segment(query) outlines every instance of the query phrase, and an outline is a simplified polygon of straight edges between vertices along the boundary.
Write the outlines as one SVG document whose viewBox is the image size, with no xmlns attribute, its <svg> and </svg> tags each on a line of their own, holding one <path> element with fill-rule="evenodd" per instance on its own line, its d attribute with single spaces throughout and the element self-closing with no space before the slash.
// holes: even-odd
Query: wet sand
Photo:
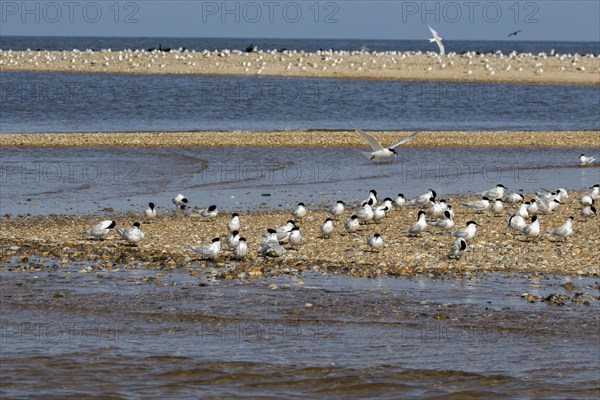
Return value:
<svg viewBox="0 0 600 400">
<path fill-rule="evenodd" d="M 241 213 L 241 235 L 247 238 L 252 253 L 245 262 L 231 260 L 231 253 L 226 251 L 215 260 L 202 260 L 183 245 L 209 244 L 212 238 L 227 235 L 226 225 L 229 215 L 224 212 L 212 220 L 180 211 L 162 211 L 160 216 L 147 225 L 139 213 L 52 216 L 47 217 L 13 216 L 3 218 L 0 240 L 4 244 L 1 264 L 26 269 L 36 269 L 82 261 L 89 263 L 81 272 L 90 272 L 98 268 L 153 268 L 169 270 L 176 268 L 213 268 L 214 275 L 220 280 L 292 273 L 303 270 L 323 270 L 355 276 L 450 274 L 497 271 L 540 274 L 585 275 L 600 275 L 597 250 L 600 246 L 600 234 L 597 217 L 584 221 L 579 217 L 579 194 L 573 192 L 562 206 L 550 215 L 539 215 L 542 231 L 561 225 L 568 216 L 575 216 L 574 235 L 563 242 L 553 240 L 545 235 L 532 242 L 525 242 L 521 234 L 507 229 L 504 216 L 496 217 L 489 212 L 477 214 L 460 205 L 460 201 L 476 199 L 476 196 L 446 196 L 456 213 L 456 227 L 463 227 L 468 220 L 474 220 L 481 225 L 468 253 L 459 261 L 450 260 L 446 257 L 452 238 L 431 227 L 420 237 L 408 237 L 403 233 L 416 220 L 417 208 L 395 210 L 381 223 L 368 224 L 357 234 L 346 234 L 342 225 L 352 213 L 347 209 L 345 216 L 334 223 L 335 233 L 331 239 L 320 238 L 320 224 L 329 216 L 320 205 L 309 205 L 309 214 L 299 224 L 306 243 L 297 251 L 288 251 L 283 257 L 273 260 L 258 256 L 260 239 L 258 235 L 285 223 L 291 216 L 287 210 L 272 210 L 264 212 Z M 137 247 L 129 246 L 112 232 L 106 241 L 97 241 L 84 238 L 78 233 L 105 219 L 114 219 L 120 227 L 129 226 L 135 221 L 140 221 L 147 238 Z M 382 235 L 386 244 L 380 253 L 369 251 L 364 238 L 377 232 Z"/>
<path fill-rule="evenodd" d="M 306 131 L 291 130 L 287 131 L 226 131 L 164 132 L 123 132 L 87 133 L 0 134 L 0 146 L 55 147 L 120 146 L 174 147 L 191 146 L 209 147 L 246 146 L 275 147 L 368 147 L 363 139 L 353 131 Z M 600 148 L 600 131 L 544 131 L 482 132 L 448 131 L 424 131 L 415 139 L 401 146 L 404 147 L 578 147 Z M 392 143 L 412 133 L 397 131 L 371 132 L 382 143 Z"/>
<path fill-rule="evenodd" d="M 600 85 L 600 58 L 593 55 L 508 54 L 450 54 L 440 58 L 436 53 L 404 52 L 323 52 L 309 53 L 293 51 L 261 51 L 250 53 L 226 50 L 222 51 L 185 52 L 109 51 L 17 51 L 0 51 L 0 67 L 5 71 L 97 72 L 102 73 L 173 74 L 206 75 L 251 75 L 365 79 L 505 83 L 572 84 Z"/>
</svg>

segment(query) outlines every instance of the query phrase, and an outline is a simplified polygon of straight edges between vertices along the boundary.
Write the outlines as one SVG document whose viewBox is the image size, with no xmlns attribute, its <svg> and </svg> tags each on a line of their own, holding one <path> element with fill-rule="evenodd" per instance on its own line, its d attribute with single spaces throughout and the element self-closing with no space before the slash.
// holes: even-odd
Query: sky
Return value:
<svg viewBox="0 0 600 400">
<path fill-rule="evenodd" d="M 206 37 L 267 38 L 380 39 L 422 39 L 429 34 L 427 24 L 432 25 L 445 40 L 505 40 L 510 32 L 522 30 L 513 40 L 588 41 L 600 41 L 600 0 L 483 1 L 460 0 L 456 1 L 410 1 L 398 0 L 380 1 L 352 0 L 330 1 L 303 0 L 289 1 L 262 0 L 254 1 L 169 1 L 155 0 L 121 1 L 85 1 L 69 0 L 45 1 L 0 0 L 0 35 L 63 36 Z"/>
</svg>

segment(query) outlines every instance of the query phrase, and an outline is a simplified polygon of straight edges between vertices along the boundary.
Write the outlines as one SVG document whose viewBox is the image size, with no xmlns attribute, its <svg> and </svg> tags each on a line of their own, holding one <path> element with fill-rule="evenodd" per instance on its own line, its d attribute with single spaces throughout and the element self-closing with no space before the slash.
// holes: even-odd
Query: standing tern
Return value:
<svg viewBox="0 0 600 400">
<path fill-rule="evenodd" d="M 304 203 L 300 202 L 301 203 L 298 203 L 296 208 L 292 211 L 292 214 L 294 218 L 300 220 L 307 215 L 307 211 Z"/>
<path fill-rule="evenodd" d="M 406 200 L 404 195 L 405 194 L 399 193 L 394 201 L 394 206 L 400 208 L 402 207 L 406 204 Z"/>
<path fill-rule="evenodd" d="M 374 137 L 368 133 L 350 124 L 347 124 L 351 127 L 368 142 L 372 149 L 372 152 L 362 152 L 365 156 L 371 160 L 376 159 L 395 157 L 394 158 L 395 161 L 397 157 L 397 153 L 395 149 L 398 146 L 412 140 L 422 132 L 416 132 L 405 138 L 385 148 Z"/>
<path fill-rule="evenodd" d="M 126 229 L 115 228 L 115 231 L 125 240 L 131 243 L 137 243 L 144 239 L 145 236 L 143 232 L 141 231 L 139 222 L 135 222 L 132 227 L 124 228 Z"/>
<path fill-rule="evenodd" d="M 435 42 L 438 46 L 439 48 L 440 56 L 444 56 L 445 54 L 445 48 L 442 42 L 443 38 L 439 36 L 438 32 L 434 30 L 431 26 L 427 25 L 429 29 L 433 35 L 433 38 L 430 38 L 429 41 L 431 43 Z"/>
<path fill-rule="evenodd" d="M 332 232 L 333 234 L 334 228 L 333 223 L 331 218 L 327 218 L 321 227 L 321 234 L 323 238 L 327 238 L 331 237 Z"/>
<path fill-rule="evenodd" d="M 344 226 L 347 232 L 352 233 L 358 231 L 360 228 L 360 222 L 357 216 L 356 215 L 352 215 L 350 219 L 346 222 Z"/>
<path fill-rule="evenodd" d="M 186 247 L 188 248 L 200 256 L 209 258 L 218 255 L 221 251 L 220 238 L 213 238 L 210 244 L 206 245 L 192 246 L 186 243 Z"/>
<path fill-rule="evenodd" d="M 499 215 L 503 213 L 504 209 L 504 204 L 503 206 L 504 201 L 502 199 L 498 198 L 496 198 L 493 205 L 491 206 L 491 210 L 494 215 Z"/>
<path fill-rule="evenodd" d="M 418 207 L 423 208 L 429 205 L 430 205 L 431 198 L 435 198 L 437 197 L 437 193 L 433 189 L 429 189 L 429 192 L 428 192 L 424 194 L 420 195 L 408 202 L 409 205 Z"/>
<path fill-rule="evenodd" d="M 512 192 L 514 193 L 507 194 L 503 200 L 508 204 L 514 204 L 519 203 L 524 201 L 524 197 L 522 195 Z"/>
<path fill-rule="evenodd" d="M 481 200 L 479 200 L 467 203 L 461 203 L 461 205 L 465 207 L 470 208 L 478 212 L 480 212 L 484 211 L 488 209 L 490 205 L 489 198 L 484 196 Z"/>
<path fill-rule="evenodd" d="M 431 207 L 427 210 L 426 217 L 429 219 L 436 219 L 440 218 L 443 212 L 445 211 L 440 204 L 436 202 L 433 196 L 430 200 Z"/>
<path fill-rule="evenodd" d="M 180 193 L 173 197 L 172 201 L 176 208 L 182 207 L 180 208 L 185 209 L 187 206 L 189 201 L 184 195 Z"/>
<path fill-rule="evenodd" d="M 509 218 L 508 223 L 508 227 L 512 229 L 516 229 L 517 230 L 522 231 L 525 226 L 527 225 L 525 219 L 520 215 L 514 215 Z"/>
<path fill-rule="evenodd" d="M 546 232 L 548 235 L 556 239 L 565 239 L 573 234 L 573 229 L 572 224 L 574 219 L 573 217 L 569 217 L 565 223 L 553 229 Z"/>
<path fill-rule="evenodd" d="M 95 226 L 88 230 L 82 232 L 82 234 L 103 240 L 110 232 L 111 229 L 115 228 L 116 222 L 112 220 L 104 220 L 99 223 Z"/>
<path fill-rule="evenodd" d="M 209 219 L 215 218 L 218 214 L 218 210 L 216 205 L 212 205 L 207 208 L 208 209 L 203 209 L 199 211 L 199 214 L 203 217 Z"/>
<path fill-rule="evenodd" d="M 383 239 L 380 235 L 379 233 L 376 233 L 372 236 L 367 238 L 367 243 L 371 250 L 373 251 L 378 250 L 383 247 L 384 243 Z"/>
<path fill-rule="evenodd" d="M 408 229 L 407 234 L 413 236 L 419 235 L 422 232 L 427 228 L 426 215 L 427 214 L 423 211 L 419 211 L 417 221 Z"/>
<path fill-rule="evenodd" d="M 445 211 L 442 216 L 442 218 L 437 221 L 433 222 L 427 222 L 428 225 L 431 226 L 444 230 L 449 230 L 453 228 L 455 224 L 449 212 Z"/>
<path fill-rule="evenodd" d="M 455 239 L 451 245 L 450 251 L 448 254 L 448 258 L 458 259 L 462 257 L 462 256 L 467 250 L 467 242 L 464 238 L 460 237 L 459 237 Z"/>
<path fill-rule="evenodd" d="M 238 242 L 233 251 L 234 258 L 241 260 L 245 258 L 248 255 L 249 251 L 248 246 L 244 237 L 240 237 Z"/>
<path fill-rule="evenodd" d="M 239 231 L 240 227 L 240 223 L 239 214 L 235 213 L 231 213 L 231 218 L 228 222 L 227 225 L 228 230 L 231 232 L 235 231 Z"/>
<path fill-rule="evenodd" d="M 596 208 L 593 206 L 584 206 L 580 211 L 580 213 L 581 217 L 585 219 L 596 216 Z"/>
<path fill-rule="evenodd" d="M 148 207 L 145 211 L 145 215 L 147 219 L 152 219 L 156 217 L 157 215 L 157 211 L 154 203 L 152 202 L 150 202 Z"/>
<path fill-rule="evenodd" d="M 237 230 L 233 230 L 226 238 L 226 242 L 227 246 L 230 250 L 235 248 L 239 242 L 240 238 L 239 232 Z"/>
<path fill-rule="evenodd" d="M 522 231 L 522 233 L 527 239 L 531 238 L 533 239 L 537 238 L 540 234 L 540 225 L 539 220 L 537 216 L 533 216 L 532 218 L 532 222 L 524 227 Z"/>
<path fill-rule="evenodd" d="M 300 229 L 299 227 L 294 226 L 291 231 L 290 235 L 289 236 L 289 245 L 294 249 L 298 248 L 303 242 L 303 237 L 301 236 Z"/>
<path fill-rule="evenodd" d="M 343 215 L 343 214 L 345 210 L 345 203 L 342 201 L 337 201 L 333 206 L 328 209 L 329 214 L 333 216 L 332 217 L 337 219 L 338 216 Z"/>
<path fill-rule="evenodd" d="M 466 240 L 467 241 L 469 241 L 475 237 L 477 230 L 477 228 L 478 224 L 474 221 L 469 221 L 466 223 L 466 227 L 462 228 L 450 233 L 450 235 L 456 238 L 462 238 Z"/>
<path fill-rule="evenodd" d="M 489 199 L 493 199 L 500 198 L 500 199 L 504 198 L 505 191 L 506 187 L 501 184 L 497 184 L 494 188 L 484 191 L 482 194 L 483 197 L 488 197 Z"/>
</svg>

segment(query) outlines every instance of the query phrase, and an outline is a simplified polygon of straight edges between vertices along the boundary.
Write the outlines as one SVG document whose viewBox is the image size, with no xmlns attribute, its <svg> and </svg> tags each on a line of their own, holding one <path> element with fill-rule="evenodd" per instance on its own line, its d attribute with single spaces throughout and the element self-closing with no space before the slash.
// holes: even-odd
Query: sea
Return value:
<svg viewBox="0 0 600 400">
<path fill-rule="evenodd" d="M 52 267 L 22 272 L 15 266 L 34 261 L 3 257 L 0 267 L 0 398 L 152 398 L 305 399 L 309 398 L 450 399 L 597 399 L 600 393 L 599 305 L 528 303 L 522 296 L 524 291 L 540 297 L 566 292 L 564 283 L 575 283 L 576 290 L 600 297 L 599 278 L 479 273 L 451 279 L 430 274 L 417 277 L 356 278 L 313 271 L 254 280 L 215 281 L 207 263 L 189 265 L 197 274 L 181 269 L 167 270 L 159 280 L 154 269 L 95 269 L 93 273 L 80 273 L 85 264 L 60 264 L 60 260 L 42 260 Z M 553 148 L 550 141 L 530 148 L 400 148 L 397 162 L 374 163 L 363 157 L 359 148 L 196 147 L 192 148 L 96 147 L 76 148 L 0 147 L 0 212 L 1 216 L 96 213 L 100 219 L 109 210 L 141 212 L 153 200 L 162 212 L 173 208 L 170 200 L 175 193 L 186 193 L 193 207 L 216 203 L 225 211 L 291 209 L 298 200 L 320 209 L 342 198 L 353 205 L 375 188 L 383 197 L 404 193 L 408 198 L 434 188 L 451 202 L 453 194 L 478 193 L 501 182 L 512 191 L 524 193 L 560 187 L 577 191 L 600 182 L 600 166 L 579 167 L 578 154 L 598 154 L 600 148 Z M 492 136 L 500 131 L 580 130 L 600 130 L 600 88 L 596 86 L 372 81 L 335 79 L 14 72 L 0 71 L 0 133 L 233 130 L 340 130 L 350 122 L 368 130 L 452 130 L 483 131 Z M 427 41 L 404 41 L 147 38 L 0 37 L 1 50 L 141 49 L 163 47 L 194 49 L 244 49 L 251 44 L 262 49 L 430 51 Z M 600 53 L 599 42 L 463 42 L 448 43 L 448 51 Z"/>
</svg>

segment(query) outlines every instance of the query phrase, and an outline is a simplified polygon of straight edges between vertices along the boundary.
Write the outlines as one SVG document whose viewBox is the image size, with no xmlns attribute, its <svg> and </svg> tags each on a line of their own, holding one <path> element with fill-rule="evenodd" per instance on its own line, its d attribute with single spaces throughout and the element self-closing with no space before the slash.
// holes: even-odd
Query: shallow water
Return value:
<svg viewBox="0 0 600 400">
<path fill-rule="evenodd" d="M 417 130 L 585 130 L 600 129 L 600 88 L 592 86 L 460 83 L 364 80 L 239 76 L 216 77 L 196 76 L 13 72 L 0 72 L 0 133 L 33 132 L 162 131 L 219 130 L 348 129 L 347 121 L 366 129 Z"/>
<path fill-rule="evenodd" d="M 178 148 L 79 148 L 75 151 L 68 148 L 0 148 L 2 167 L 0 185 L 0 208 L 2 213 L 18 214 L 81 213 L 111 208 L 122 211 L 144 209 L 151 200 L 161 209 L 172 208 L 171 197 L 182 191 L 191 201 L 191 205 L 205 207 L 211 204 L 230 210 L 269 209 L 288 208 L 300 201 L 313 205 L 326 202 L 362 200 L 370 189 L 375 189 L 384 197 L 404 193 L 407 198 L 434 188 L 442 198 L 446 194 L 480 192 L 501 183 L 515 191 L 523 190 L 530 193 L 539 189 L 563 187 L 569 190 L 586 188 L 600 182 L 600 166 L 578 167 L 578 155 L 583 152 L 590 153 L 595 149 L 567 148 L 408 148 L 401 151 L 397 162 L 371 162 L 362 156 L 359 148 L 252 148 L 248 147 Z"/>
<path fill-rule="evenodd" d="M 213 281 L 204 269 L 195 277 L 180 269 L 156 278 L 154 270 L 127 270 L 82 274 L 77 272 L 80 266 L 32 272 L 0 271 L 2 295 L 2 396 L 25 397 L 35 394 L 48 398 L 72 394 L 80 397 L 105 395 L 183 398 L 187 396 L 224 396 L 230 398 L 273 396 L 292 398 L 323 396 L 339 399 L 360 396 L 379 398 L 483 398 L 499 397 L 556 399 L 563 398 L 597 398 L 600 388 L 597 372 L 600 367 L 599 304 L 594 300 L 590 306 L 572 303 L 559 307 L 539 302 L 532 305 L 520 297 L 522 292 L 544 295 L 563 292 L 564 278 L 539 278 L 523 276 L 480 275 L 458 280 L 419 278 L 365 279 L 308 272 L 300 276 L 268 278 L 250 283 Z M 599 296 L 598 279 L 575 278 L 576 290 Z"/>
</svg>

